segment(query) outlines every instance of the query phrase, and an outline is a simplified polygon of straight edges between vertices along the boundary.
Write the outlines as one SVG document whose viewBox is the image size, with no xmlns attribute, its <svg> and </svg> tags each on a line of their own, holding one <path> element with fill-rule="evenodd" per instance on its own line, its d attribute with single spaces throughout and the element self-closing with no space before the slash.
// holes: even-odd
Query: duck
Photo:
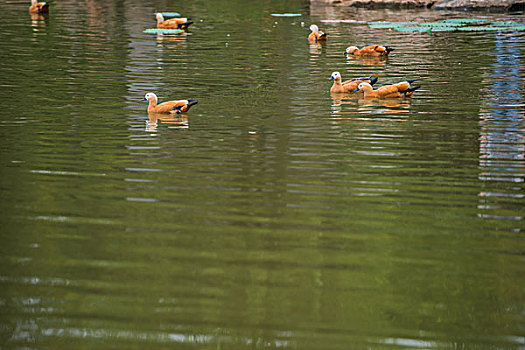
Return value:
<svg viewBox="0 0 525 350">
<path fill-rule="evenodd" d="M 148 113 L 176 113 L 178 114 L 186 112 L 194 105 L 199 102 L 194 99 L 179 100 L 169 101 L 158 104 L 158 99 L 155 93 L 147 93 L 142 101 L 149 101 L 148 110 L 147 108 Z"/>
<path fill-rule="evenodd" d="M 49 6 L 52 1 L 40 2 L 37 1 L 39 0 L 31 0 L 31 4 L 29 8 L 29 12 L 35 14 L 35 13 L 40 14 L 49 13 Z"/>
<path fill-rule="evenodd" d="M 313 24 L 309 27 L 309 29 L 311 32 L 308 37 L 309 42 L 326 41 L 327 37 L 327 34 L 323 32 L 319 31 L 319 29 L 317 25 Z"/>
<path fill-rule="evenodd" d="M 377 57 L 382 56 L 388 56 L 390 52 L 396 50 L 393 48 L 388 46 L 378 45 L 370 45 L 360 49 L 355 46 L 351 46 L 347 47 L 344 54 L 348 55 L 361 56 L 373 56 Z"/>
<path fill-rule="evenodd" d="M 335 80 L 330 90 L 331 93 L 341 93 L 354 92 L 361 82 L 367 83 L 371 85 L 375 84 L 378 79 L 377 77 L 371 78 L 373 77 L 355 78 L 342 82 L 342 78 L 340 73 L 336 71 L 337 72 L 333 72 L 329 80 Z"/>
<path fill-rule="evenodd" d="M 410 85 L 417 80 L 408 80 L 395 84 L 383 86 L 374 91 L 373 88 L 370 84 L 366 83 L 360 83 L 357 88 L 353 92 L 363 91 L 365 98 L 377 98 L 381 99 L 386 98 L 397 98 L 410 96 L 418 89 L 422 86 L 420 85 L 413 87 Z"/>
<path fill-rule="evenodd" d="M 160 29 L 182 29 L 186 30 L 193 22 L 189 21 L 193 18 L 187 17 L 189 18 L 173 18 L 166 20 L 164 20 L 164 16 L 160 13 L 156 13 L 157 24 L 157 28 Z"/>
</svg>

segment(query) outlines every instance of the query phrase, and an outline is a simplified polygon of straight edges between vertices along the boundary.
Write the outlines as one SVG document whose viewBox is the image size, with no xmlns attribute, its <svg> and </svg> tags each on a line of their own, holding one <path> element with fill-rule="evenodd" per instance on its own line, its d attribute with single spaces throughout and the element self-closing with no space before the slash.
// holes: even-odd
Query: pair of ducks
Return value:
<svg viewBox="0 0 525 350">
<path fill-rule="evenodd" d="M 378 78 L 367 77 L 363 78 L 356 78 L 343 82 L 339 72 L 333 72 L 329 80 L 335 80 L 330 90 L 331 93 L 363 92 L 365 98 L 378 98 L 382 99 L 389 98 L 397 98 L 411 96 L 413 92 L 421 87 L 420 85 L 413 87 L 410 85 L 416 80 L 408 80 L 395 84 L 382 86 L 376 90 L 373 89 L 373 85 L 377 82 Z"/>
<path fill-rule="evenodd" d="M 181 29 L 186 30 L 193 22 L 189 21 L 193 18 L 174 18 L 165 20 L 162 13 L 157 13 L 156 16 L 158 29 Z M 31 4 L 29 8 L 29 12 L 33 14 L 45 14 L 49 13 L 49 7 L 53 0 L 44 2 L 38 2 L 38 0 L 31 0 Z"/>
<path fill-rule="evenodd" d="M 351 46 L 347 47 L 344 54 L 348 55 L 361 56 L 368 56 L 377 57 L 388 56 L 390 52 L 394 50 L 394 48 L 386 46 L 380 45 L 370 45 L 360 49 L 356 46 Z M 327 37 L 327 34 L 319 30 L 318 25 L 312 24 L 309 29 L 311 32 L 308 37 L 308 40 L 311 42 L 326 41 Z"/>
<path fill-rule="evenodd" d="M 155 93 L 147 93 L 141 101 L 148 101 L 148 108 L 147 110 L 149 114 L 153 113 L 170 114 L 176 113 L 178 114 L 188 112 L 193 105 L 199 103 L 195 99 L 179 100 L 168 101 L 158 104 L 158 99 Z M 162 13 L 156 13 L 157 27 L 159 29 L 180 29 L 187 30 L 190 25 L 193 24 L 190 17 L 186 18 L 173 18 L 165 20 Z"/>
</svg>

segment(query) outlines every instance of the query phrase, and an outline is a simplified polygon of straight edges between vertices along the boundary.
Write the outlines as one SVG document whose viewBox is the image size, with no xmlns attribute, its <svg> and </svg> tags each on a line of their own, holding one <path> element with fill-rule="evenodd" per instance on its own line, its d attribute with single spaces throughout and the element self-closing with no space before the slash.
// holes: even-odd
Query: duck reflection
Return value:
<svg viewBox="0 0 525 350">
<path fill-rule="evenodd" d="M 331 109 L 334 115 L 343 112 L 343 106 L 354 108 L 360 113 L 364 112 L 371 113 L 405 114 L 410 112 L 410 99 L 365 99 L 362 93 L 356 92 L 358 93 L 331 93 L 332 102 Z"/>
<path fill-rule="evenodd" d="M 362 93 L 357 102 L 359 106 L 359 111 L 372 111 L 376 112 L 381 111 L 387 112 L 393 114 L 405 113 L 409 113 L 410 105 L 410 99 L 364 99 Z"/>
<path fill-rule="evenodd" d="M 369 56 L 358 56 L 346 55 L 347 57 L 347 64 L 352 65 L 362 65 L 381 66 L 386 64 L 388 60 L 388 56 L 381 56 L 377 57 Z"/>
<path fill-rule="evenodd" d="M 360 94 L 362 97 L 362 93 L 331 93 L 332 103 L 331 107 L 332 113 L 333 114 L 337 114 L 341 112 L 342 110 L 342 106 L 345 105 L 358 106 L 357 100 Z"/>
<path fill-rule="evenodd" d="M 146 132 L 156 132 L 160 123 L 165 124 L 167 128 L 174 129 L 189 129 L 189 123 L 187 115 L 183 114 L 172 114 L 152 113 L 148 113 L 148 120 L 146 123 Z"/>
<path fill-rule="evenodd" d="M 316 42 L 312 43 L 309 43 L 309 54 L 312 55 L 319 55 L 322 53 L 323 45 L 324 42 Z"/>
<path fill-rule="evenodd" d="M 169 34 L 161 33 L 156 34 L 157 43 L 158 47 L 166 48 L 172 50 L 180 48 L 186 44 L 186 36 L 189 35 L 185 32 L 178 33 Z"/>
<path fill-rule="evenodd" d="M 31 25 L 33 29 L 38 31 L 38 29 L 46 25 L 49 18 L 49 14 L 35 13 L 30 13 Z"/>
</svg>

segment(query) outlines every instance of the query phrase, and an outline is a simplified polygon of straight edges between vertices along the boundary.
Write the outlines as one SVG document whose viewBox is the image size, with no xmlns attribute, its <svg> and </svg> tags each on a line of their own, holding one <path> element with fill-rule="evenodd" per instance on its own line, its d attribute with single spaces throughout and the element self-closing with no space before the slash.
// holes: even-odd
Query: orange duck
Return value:
<svg viewBox="0 0 525 350">
<path fill-rule="evenodd" d="M 355 46 L 350 46 L 345 50 L 345 54 L 349 55 L 362 56 L 373 56 L 377 57 L 382 56 L 388 56 L 389 53 L 395 49 L 387 46 L 377 45 L 369 45 L 371 46 L 364 47 L 360 49 Z"/>
<path fill-rule="evenodd" d="M 156 14 L 157 24 L 157 28 L 160 29 L 182 29 L 186 30 L 194 22 L 190 22 L 191 18 L 173 18 L 166 20 L 164 20 L 162 13 L 158 13 Z"/>
<path fill-rule="evenodd" d="M 342 78 L 339 72 L 333 72 L 329 80 L 335 80 L 330 90 L 331 93 L 341 93 L 354 92 L 361 82 L 367 83 L 371 85 L 375 84 L 378 79 L 377 77 L 353 78 L 353 79 L 342 82 Z"/>
<path fill-rule="evenodd" d="M 386 98 L 399 98 L 405 96 L 411 96 L 415 90 L 421 87 L 420 85 L 413 87 L 412 88 L 410 84 L 416 80 L 408 80 L 396 84 L 383 86 L 374 91 L 373 88 L 370 84 L 366 83 L 360 83 L 355 91 L 355 92 L 360 91 L 364 92 L 364 98 L 377 98 L 381 99 Z"/>
<path fill-rule="evenodd" d="M 169 101 L 158 104 L 157 96 L 153 93 L 147 93 L 142 101 L 149 101 L 148 110 L 147 108 L 148 113 L 183 113 L 188 111 L 194 105 L 199 102 L 194 99 L 181 100 L 173 101 Z"/>
<path fill-rule="evenodd" d="M 308 37 L 309 42 L 326 41 L 327 37 L 327 34 L 319 31 L 319 29 L 317 25 L 311 25 L 309 29 L 311 32 Z"/>
<path fill-rule="evenodd" d="M 31 5 L 29 8 L 29 12 L 33 14 L 40 14 L 49 13 L 49 5 L 52 1 L 43 2 L 39 2 L 36 0 L 31 0 Z"/>
</svg>

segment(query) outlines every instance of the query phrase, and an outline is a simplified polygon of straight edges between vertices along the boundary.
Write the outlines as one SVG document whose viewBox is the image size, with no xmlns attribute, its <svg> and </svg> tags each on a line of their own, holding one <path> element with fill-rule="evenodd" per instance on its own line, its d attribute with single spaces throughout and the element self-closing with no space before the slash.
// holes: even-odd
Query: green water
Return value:
<svg viewBox="0 0 525 350">
<path fill-rule="evenodd" d="M 0 349 L 8 349 L 470 349 L 519 349 L 525 347 L 524 276 L 525 118 L 524 78 L 525 38 L 521 32 L 411 34 L 369 29 L 367 25 L 319 23 L 321 19 L 409 20 L 465 17 L 466 13 L 350 10 L 342 15 L 332 8 L 317 10 L 304 1 L 84 1 L 56 0 L 48 19 L 31 21 L 24 2 L 4 2 L 0 14 L 0 146 L 1 175 L 0 194 Z M 339 70 L 344 78 L 378 75 L 380 85 L 415 77 L 422 86 L 409 101 L 372 101 L 352 96 L 329 96 L 331 72 Z M 161 100 L 195 98 L 200 102 L 187 114 L 166 120 L 150 119 L 141 100 L 146 92 L 155 92 Z M 141 33 L 155 25 L 154 11 L 176 11 L 195 18 L 189 35 L 169 37 Z M 378 41 L 396 48 L 389 60 L 346 59 L 342 53 L 351 43 L 360 46 Z M 330 35 L 324 46 L 308 45 L 306 28 L 314 22 Z M 494 19 L 524 21 L 524 15 L 482 15 Z M 274 18 L 271 13 L 302 13 L 299 18 Z"/>
</svg>

